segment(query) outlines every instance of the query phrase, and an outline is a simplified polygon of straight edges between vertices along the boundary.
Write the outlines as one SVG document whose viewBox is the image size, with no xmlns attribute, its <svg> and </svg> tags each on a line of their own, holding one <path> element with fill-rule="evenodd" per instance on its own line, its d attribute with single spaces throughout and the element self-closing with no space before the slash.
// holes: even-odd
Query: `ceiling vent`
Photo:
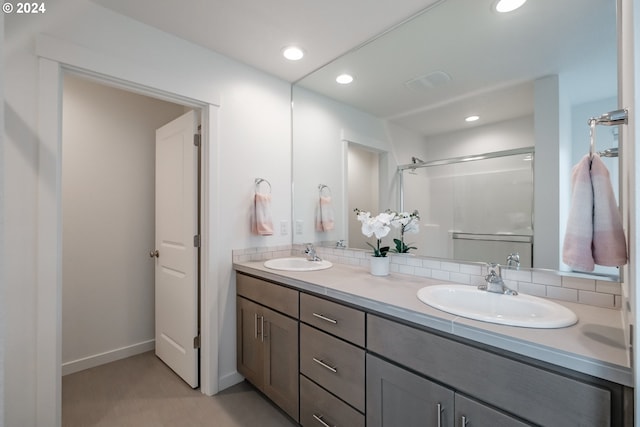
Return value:
<svg viewBox="0 0 640 427">
<path fill-rule="evenodd" d="M 451 77 L 446 73 L 442 71 L 436 71 L 420 76 L 419 76 L 407 81 L 404 83 L 407 88 L 411 90 L 419 90 L 432 89 L 437 87 L 442 86 L 451 81 Z"/>
</svg>

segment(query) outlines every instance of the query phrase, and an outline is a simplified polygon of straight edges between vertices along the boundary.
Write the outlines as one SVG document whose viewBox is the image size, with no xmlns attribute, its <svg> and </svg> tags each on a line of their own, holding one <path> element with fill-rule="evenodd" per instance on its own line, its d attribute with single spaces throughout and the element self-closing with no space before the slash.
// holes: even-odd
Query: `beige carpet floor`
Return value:
<svg viewBox="0 0 640 427">
<path fill-rule="evenodd" d="M 212 397 L 204 395 L 198 390 L 193 390 L 151 352 L 149 352 L 66 376 L 62 380 L 62 427 L 195 427 L 199 426 L 220 427 L 287 427 L 297 425 L 248 383 L 244 382 L 223 391 Z"/>
</svg>

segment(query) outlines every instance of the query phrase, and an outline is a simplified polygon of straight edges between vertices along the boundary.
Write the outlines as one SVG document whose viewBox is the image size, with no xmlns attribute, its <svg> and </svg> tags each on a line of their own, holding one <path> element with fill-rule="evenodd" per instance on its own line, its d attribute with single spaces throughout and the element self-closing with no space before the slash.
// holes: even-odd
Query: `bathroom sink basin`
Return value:
<svg viewBox="0 0 640 427">
<path fill-rule="evenodd" d="M 514 295 L 506 295 L 479 290 L 475 287 L 464 285 L 435 285 L 419 289 L 417 296 L 422 302 L 437 309 L 459 316 L 492 323 L 514 326 L 533 328 L 560 328 L 570 326 L 577 322 L 577 316 L 566 307 L 545 299 L 522 294 Z"/>
<path fill-rule="evenodd" d="M 305 258 L 299 257 L 291 257 L 287 258 L 281 258 L 271 259 L 264 262 L 264 266 L 271 269 L 287 271 L 313 271 L 327 269 L 334 265 L 329 261 L 324 260 L 318 261 L 310 261 Z"/>
</svg>

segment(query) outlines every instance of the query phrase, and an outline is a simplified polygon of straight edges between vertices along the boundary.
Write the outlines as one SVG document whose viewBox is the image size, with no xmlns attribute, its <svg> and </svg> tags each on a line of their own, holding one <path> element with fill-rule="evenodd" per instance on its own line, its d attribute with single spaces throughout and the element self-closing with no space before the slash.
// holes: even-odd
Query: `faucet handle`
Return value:
<svg viewBox="0 0 640 427">
<path fill-rule="evenodd" d="M 488 281 L 494 280 L 496 278 L 501 278 L 501 268 L 500 264 L 496 263 L 487 263 L 487 269 L 488 273 L 485 277 L 485 280 Z"/>
</svg>

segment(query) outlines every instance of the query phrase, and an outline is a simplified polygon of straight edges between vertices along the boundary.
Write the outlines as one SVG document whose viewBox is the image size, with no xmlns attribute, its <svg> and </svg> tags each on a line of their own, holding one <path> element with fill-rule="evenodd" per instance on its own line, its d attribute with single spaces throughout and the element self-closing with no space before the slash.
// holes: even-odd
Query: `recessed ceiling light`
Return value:
<svg viewBox="0 0 640 427">
<path fill-rule="evenodd" d="M 290 46 L 283 49 L 283 56 L 287 59 L 293 61 L 301 60 L 304 55 L 304 51 L 300 48 L 295 46 Z"/>
<path fill-rule="evenodd" d="M 473 115 L 465 118 L 465 121 L 468 122 L 473 122 L 479 120 L 479 116 L 475 115 Z"/>
<path fill-rule="evenodd" d="M 336 78 L 336 82 L 340 84 L 350 84 L 354 79 L 352 75 L 348 74 L 341 74 Z"/>
<path fill-rule="evenodd" d="M 504 13 L 510 12 L 515 10 L 521 7 L 527 0 L 499 0 L 496 4 L 495 8 L 497 12 Z"/>
</svg>

